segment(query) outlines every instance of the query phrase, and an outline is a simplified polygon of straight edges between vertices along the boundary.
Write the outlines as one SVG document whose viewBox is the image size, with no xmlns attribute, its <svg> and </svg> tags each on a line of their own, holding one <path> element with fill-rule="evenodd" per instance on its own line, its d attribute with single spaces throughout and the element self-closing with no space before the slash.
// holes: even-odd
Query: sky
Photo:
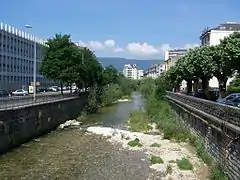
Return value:
<svg viewBox="0 0 240 180">
<path fill-rule="evenodd" d="M 200 42 L 199 37 L 202 30 L 206 27 L 214 27 L 221 23 L 228 22 L 240 22 L 240 16 L 239 12 L 240 4 L 240 0 L 143 0 L 54 0 L 0 0 L 0 21 L 22 30 L 29 32 L 31 30 L 25 28 L 26 23 L 32 25 L 31 33 L 42 38 L 51 38 L 57 33 L 70 34 L 72 40 L 77 42 L 94 50 L 97 56 L 136 58 L 137 59 L 163 59 L 165 50 L 173 48 L 189 48 L 197 46 Z"/>
</svg>

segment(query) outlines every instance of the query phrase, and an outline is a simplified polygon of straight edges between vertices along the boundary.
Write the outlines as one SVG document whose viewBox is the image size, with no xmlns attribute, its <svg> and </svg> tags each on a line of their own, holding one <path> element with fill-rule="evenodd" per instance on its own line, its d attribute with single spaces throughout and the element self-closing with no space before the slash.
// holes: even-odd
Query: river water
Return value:
<svg viewBox="0 0 240 180">
<path fill-rule="evenodd" d="M 143 152 L 125 150 L 117 145 L 113 145 L 106 141 L 106 139 L 100 136 L 88 134 L 84 129 L 69 128 L 62 130 L 56 130 L 30 142 L 26 143 L 19 147 L 4 155 L 0 156 L 0 180 L 39 180 L 43 179 L 50 180 L 123 180 L 144 180 L 148 178 L 150 171 L 148 161 L 145 161 L 146 158 Z M 142 108 L 143 106 L 143 101 L 140 95 L 134 93 L 133 97 L 133 101 L 119 103 L 113 106 L 105 108 L 98 114 L 89 116 L 84 126 L 100 124 L 104 126 L 107 126 L 119 128 L 124 128 L 124 124 L 129 115 L 132 110 Z"/>
</svg>

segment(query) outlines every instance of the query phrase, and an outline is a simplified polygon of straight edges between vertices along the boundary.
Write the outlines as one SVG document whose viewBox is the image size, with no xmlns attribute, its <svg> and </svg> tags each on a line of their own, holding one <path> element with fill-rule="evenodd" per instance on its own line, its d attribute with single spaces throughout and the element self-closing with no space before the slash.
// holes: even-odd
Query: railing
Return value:
<svg viewBox="0 0 240 180">
<path fill-rule="evenodd" d="M 178 94 L 170 92 L 167 92 L 166 96 L 169 101 L 174 113 L 179 121 L 189 130 L 197 136 L 203 142 L 208 153 L 218 162 L 227 169 L 227 173 L 230 179 L 236 180 L 240 179 L 240 117 L 240 108 L 238 108 L 198 98 L 182 94 Z"/>
<path fill-rule="evenodd" d="M 69 98 L 73 98 L 79 96 L 79 94 L 74 94 L 66 93 L 62 95 L 58 93 L 52 94 L 40 94 L 36 96 L 36 100 L 34 102 L 33 96 L 24 96 L 14 97 L 16 96 L 4 98 L 0 98 L 0 110 L 12 109 L 15 108 L 31 105 L 48 102 L 52 102 L 54 101 L 61 100 Z"/>
<path fill-rule="evenodd" d="M 226 122 L 228 122 L 236 126 L 240 127 L 240 108 L 230 106 L 218 103 L 215 102 L 202 99 L 191 96 L 189 96 L 182 94 L 178 94 L 170 92 L 167 92 L 167 97 L 169 97 L 177 100 L 190 106 L 202 111 L 206 113 L 214 116 L 225 121 Z"/>
</svg>

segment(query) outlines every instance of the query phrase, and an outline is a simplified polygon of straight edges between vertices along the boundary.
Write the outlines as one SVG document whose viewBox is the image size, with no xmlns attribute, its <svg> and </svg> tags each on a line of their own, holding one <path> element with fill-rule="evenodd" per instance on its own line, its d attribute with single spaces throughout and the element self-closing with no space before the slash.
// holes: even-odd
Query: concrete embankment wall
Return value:
<svg viewBox="0 0 240 180">
<path fill-rule="evenodd" d="M 79 96 L 73 97 L 51 102 L 42 103 L 31 106 L 27 106 L 19 108 L 4 110 L 0 110 L 0 154 L 1 154 L 21 144 L 45 133 L 49 132 L 54 129 L 60 124 L 67 120 L 75 118 L 80 114 L 83 109 L 85 104 L 87 101 L 87 94 L 82 94 Z"/>
<path fill-rule="evenodd" d="M 237 108 L 227 106 L 219 104 L 209 101 L 184 95 L 180 95 L 172 93 L 168 93 L 167 97 L 169 101 L 173 111 L 179 121 L 194 134 L 203 142 L 209 154 L 225 168 L 227 169 L 229 178 L 233 180 L 240 180 L 240 110 Z"/>
</svg>

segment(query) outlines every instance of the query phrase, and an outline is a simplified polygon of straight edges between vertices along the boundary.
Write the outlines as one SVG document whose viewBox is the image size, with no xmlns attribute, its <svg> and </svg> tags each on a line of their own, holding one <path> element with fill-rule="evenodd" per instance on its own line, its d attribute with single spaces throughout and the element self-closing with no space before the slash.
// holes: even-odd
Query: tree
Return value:
<svg viewBox="0 0 240 180">
<path fill-rule="evenodd" d="M 110 82 L 114 83 L 118 83 L 119 81 L 119 74 L 117 70 L 111 65 L 110 65 L 106 67 L 105 67 L 103 71 L 104 81 L 105 79 L 104 84 L 105 85 L 112 83 Z"/>
<path fill-rule="evenodd" d="M 219 96 L 221 97 L 226 95 L 226 84 L 229 77 L 232 77 L 235 71 L 240 69 L 240 33 L 235 32 L 228 37 L 227 37 L 222 40 L 221 40 L 220 44 L 214 47 L 212 47 L 213 57 L 213 69 L 214 67 L 213 75 L 218 79 L 219 83 L 219 92 L 220 90 Z"/>
<path fill-rule="evenodd" d="M 180 83 L 181 83 L 183 79 L 182 74 L 182 70 L 177 68 L 179 67 L 175 65 L 176 66 L 172 66 L 165 74 L 164 76 L 166 79 L 166 83 L 167 81 L 170 85 L 169 89 L 170 88 L 174 88 L 175 91 L 178 91 L 180 88 Z"/>
<path fill-rule="evenodd" d="M 198 79 L 200 78 L 202 82 L 202 90 L 203 90 L 206 97 L 207 99 L 208 97 L 208 92 L 209 80 L 211 79 L 213 70 L 212 52 L 212 47 L 210 46 L 206 46 L 202 47 L 198 47 L 191 50 L 190 50 L 186 56 L 187 62 L 187 69 L 190 71 L 193 78 L 191 79 L 194 79 L 195 83 L 198 83 Z"/>
<path fill-rule="evenodd" d="M 76 75 L 74 68 L 76 64 L 78 56 L 78 52 L 76 47 L 71 43 L 69 35 L 66 35 L 56 34 L 54 38 L 50 39 L 48 39 L 47 43 L 47 47 L 45 51 L 42 63 L 40 69 L 44 76 L 50 79 L 52 79 L 61 83 L 61 93 L 62 91 L 62 84 L 65 83 L 72 83 L 75 81 Z"/>
</svg>

